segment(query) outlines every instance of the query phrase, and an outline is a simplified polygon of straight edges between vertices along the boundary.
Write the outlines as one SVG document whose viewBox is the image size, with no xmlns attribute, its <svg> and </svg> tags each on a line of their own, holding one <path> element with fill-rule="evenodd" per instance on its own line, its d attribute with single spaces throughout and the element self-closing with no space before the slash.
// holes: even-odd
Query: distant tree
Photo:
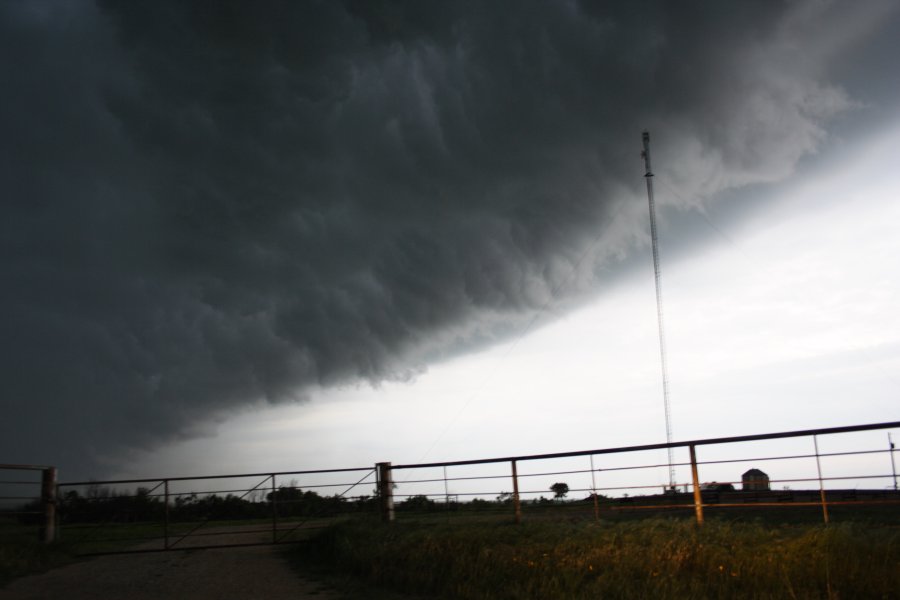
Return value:
<svg viewBox="0 0 900 600">
<path fill-rule="evenodd" d="M 396 506 L 398 510 L 427 511 L 434 509 L 435 502 L 425 495 L 416 495 L 407 498 Z"/>
<path fill-rule="evenodd" d="M 378 499 L 381 495 L 381 494 L 379 486 L 376 486 L 373 490 L 373 496 Z M 391 484 L 391 489 L 394 490 L 398 489 L 398 484 L 394 483 Z"/>
<path fill-rule="evenodd" d="M 569 486 L 565 483 L 561 482 L 557 482 L 552 485 L 549 489 L 553 492 L 556 499 L 560 499 L 564 498 L 569 491 Z"/>
<path fill-rule="evenodd" d="M 474 498 L 468 503 L 472 508 L 478 510 L 484 510 L 492 508 L 494 506 L 492 502 L 479 498 Z"/>
</svg>

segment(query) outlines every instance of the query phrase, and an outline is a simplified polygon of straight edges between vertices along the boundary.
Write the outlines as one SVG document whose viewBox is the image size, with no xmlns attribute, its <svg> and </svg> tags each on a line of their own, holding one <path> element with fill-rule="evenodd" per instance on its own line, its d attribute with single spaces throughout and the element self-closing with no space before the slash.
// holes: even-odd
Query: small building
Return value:
<svg viewBox="0 0 900 600">
<path fill-rule="evenodd" d="M 764 472 L 758 469 L 754 468 L 749 470 L 742 475 L 742 491 L 770 491 L 770 485 L 769 476 Z"/>
</svg>

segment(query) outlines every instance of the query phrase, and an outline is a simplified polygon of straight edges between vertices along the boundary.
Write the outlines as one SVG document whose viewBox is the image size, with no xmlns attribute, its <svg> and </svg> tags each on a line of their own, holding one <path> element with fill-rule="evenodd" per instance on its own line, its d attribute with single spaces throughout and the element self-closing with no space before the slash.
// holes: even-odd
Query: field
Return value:
<svg viewBox="0 0 900 600">
<path fill-rule="evenodd" d="M 25 575 L 45 570 L 65 563 L 71 560 L 69 548 L 61 544 L 45 545 L 38 541 L 38 527 L 27 527 L 11 520 L 0 520 L 0 588 L 13 579 Z"/>
<path fill-rule="evenodd" d="M 711 519 L 701 528 L 689 519 L 650 519 L 607 522 L 564 520 L 531 521 L 517 525 L 506 519 L 481 519 L 470 523 L 411 519 L 389 525 L 357 518 L 331 527 L 294 553 L 299 564 L 314 564 L 339 577 L 353 576 L 356 580 L 386 590 L 430 597 L 471 599 L 681 598 L 900 598 L 900 531 L 896 527 L 855 522 L 827 526 L 808 524 L 779 525 Z"/>
<path fill-rule="evenodd" d="M 523 524 L 514 524 L 510 503 L 488 502 L 444 506 L 419 501 L 399 504 L 396 521 L 388 526 L 371 514 L 350 514 L 323 520 L 289 516 L 279 523 L 279 531 L 289 532 L 299 523 L 308 525 L 286 540 L 309 539 L 289 552 L 301 573 L 312 569 L 342 583 L 350 596 L 394 598 L 393 594 L 451 598 L 562 598 L 900 598 L 900 513 L 895 505 L 834 506 L 832 525 L 822 525 L 820 507 L 708 509 L 706 524 L 697 527 L 690 509 L 638 510 L 611 503 L 601 507 L 601 520 L 595 520 L 592 503 L 579 502 L 523 505 Z M 0 585 L 16 577 L 62 564 L 80 554 L 162 546 L 162 524 L 150 521 L 125 523 L 64 525 L 61 532 L 64 543 L 47 546 L 37 543 L 37 528 L 5 520 L 0 543 Z M 271 519 L 208 520 L 179 547 L 271 540 Z M 201 523 L 193 521 L 169 524 L 172 543 Z"/>
</svg>

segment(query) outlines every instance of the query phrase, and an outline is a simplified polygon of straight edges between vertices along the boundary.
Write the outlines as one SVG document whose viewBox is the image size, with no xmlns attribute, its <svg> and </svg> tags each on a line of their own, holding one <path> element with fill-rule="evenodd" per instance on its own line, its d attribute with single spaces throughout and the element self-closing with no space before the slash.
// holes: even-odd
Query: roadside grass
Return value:
<svg viewBox="0 0 900 600">
<path fill-rule="evenodd" d="M 688 519 L 648 519 L 613 523 L 553 520 L 514 524 L 506 520 L 449 523 L 409 520 L 391 525 L 360 519 L 333 526 L 293 552 L 294 560 L 383 589 L 429 597 L 481 599 L 679 598 L 897 598 L 900 588 L 900 529 L 856 522 L 833 525 L 775 525 L 712 519 L 700 528 Z"/>
<path fill-rule="evenodd" d="M 167 527 L 161 521 L 138 522 L 124 522 L 110 521 L 102 523 L 65 524 L 61 528 L 61 538 L 67 541 L 76 555 L 86 555 L 135 550 L 164 550 Z M 224 537 L 241 538 L 230 543 L 266 543 L 272 539 L 272 519 L 218 519 L 211 520 L 173 521 L 168 524 L 168 540 L 171 548 L 187 549 L 202 545 L 216 546 L 225 543 Z M 277 538 L 281 543 L 296 541 L 308 537 L 311 531 L 335 522 L 334 518 L 290 517 L 280 519 L 277 523 Z"/>
<path fill-rule="evenodd" d="M 1 523 L 0 528 L 0 588 L 5 587 L 10 581 L 23 576 L 43 572 L 54 567 L 69 563 L 73 560 L 72 556 L 67 545 L 58 543 L 48 545 L 41 543 L 38 539 L 38 527 L 27 527 L 12 523 Z"/>
<path fill-rule="evenodd" d="M 157 523 L 115 523 L 105 524 L 65 525 L 61 527 L 60 536 L 73 555 L 86 555 L 127 550 L 142 544 L 152 543 L 156 540 L 161 540 L 163 535 L 162 525 Z M 158 545 L 163 546 L 161 541 Z"/>
<path fill-rule="evenodd" d="M 60 530 L 61 541 L 49 545 L 39 542 L 39 526 L 23 525 L 14 520 L 0 520 L 0 588 L 20 577 L 41 572 L 79 560 L 84 556 L 141 549 L 163 549 L 164 529 L 162 522 L 85 524 L 63 525 Z M 223 535 L 236 535 L 229 528 L 245 526 L 257 526 L 266 539 L 270 539 L 271 520 L 255 519 L 199 521 L 171 523 L 169 529 L 170 543 L 175 544 L 183 535 L 213 545 L 220 543 L 218 538 Z M 288 542 L 308 536 L 310 531 L 305 529 L 291 531 L 288 526 L 299 523 L 322 527 L 326 521 L 292 518 L 281 520 L 279 534 Z M 257 531 L 236 531 L 237 535 L 253 536 Z M 255 538 L 240 541 L 255 542 Z M 190 550 L 192 546 L 184 546 L 184 550 Z"/>
</svg>

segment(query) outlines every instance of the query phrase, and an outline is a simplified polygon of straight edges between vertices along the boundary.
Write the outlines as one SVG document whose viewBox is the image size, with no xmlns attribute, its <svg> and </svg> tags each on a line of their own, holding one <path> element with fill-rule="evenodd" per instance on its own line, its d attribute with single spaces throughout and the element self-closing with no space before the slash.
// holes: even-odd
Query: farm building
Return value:
<svg viewBox="0 0 900 600">
<path fill-rule="evenodd" d="M 758 469 L 754 468 L 745 472 L 742 476 L 742 490 L 747 491 L 770 491 L 770 485 L 768 474 Z"/>
</svg>

